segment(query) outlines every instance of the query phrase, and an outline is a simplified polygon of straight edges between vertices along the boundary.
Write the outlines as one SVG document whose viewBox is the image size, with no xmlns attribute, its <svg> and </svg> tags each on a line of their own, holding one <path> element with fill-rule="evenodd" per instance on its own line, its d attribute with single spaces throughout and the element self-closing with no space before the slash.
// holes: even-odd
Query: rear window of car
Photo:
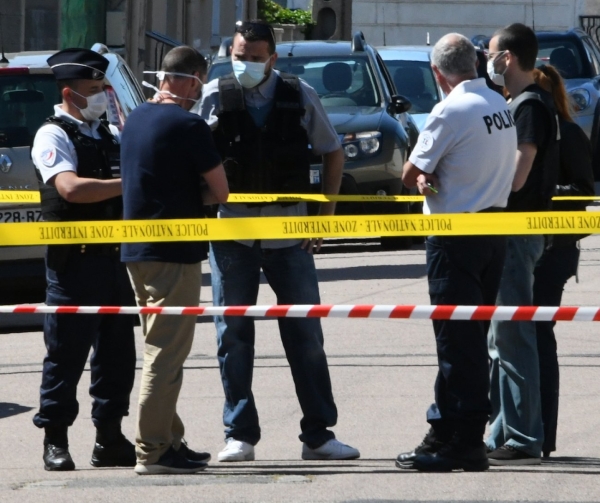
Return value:
<svg viewBox="0 0 600 503">
<path fill-rule="evenodd" d="M 367 57 L 328 58 L 314 57 L 294 57 L 292 58 L 278 58 L 276 68 L 281 71 L 297 75 L 314 88 L 319 96 L 324 107 L 333 106 L 380 106 L 380 98 L 371 66 Z"/>
<path fill-rule="evenodd" d="M 0 147 L 13 147 L 30 146 L 35 134 L 46 118 L 52 115 L 54 105 L 62 100 L 53 75 L 37 74 L 9 75 L 4 76 L 0 75 Z"/>
<path fill-rule="evenodd" d="M 544 64 L 550 64 L 556 67 L 564 79 L 585 78 L 591 78 L 589 61 L 582 59 L 588 57 L 581 53 L 580 47 L 573 42 L 568 40 L 555 40 L 553 41 L 539 41 L 539 48 L 536 66 Z"/>
</svg>

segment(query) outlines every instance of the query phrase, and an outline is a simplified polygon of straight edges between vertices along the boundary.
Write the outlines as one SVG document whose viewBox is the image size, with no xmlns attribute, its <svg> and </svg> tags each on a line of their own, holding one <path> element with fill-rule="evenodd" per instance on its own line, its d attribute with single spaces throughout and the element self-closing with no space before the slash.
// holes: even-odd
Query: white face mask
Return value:
<svg viewBox="0 0 600 503">
<path fill-rule="evenodd" d="M 233 72 L 240 85 L 246 88 L 253 88 L 260 84 L 265 79 L 265 70 L 267 62 L 254 62 L 232 60 Z"/>
<path fill-rule="evenodd" d="M 80 108 L 73 104 L 76 108 L 78 108 L 83 118 L 87 121 L 97 120 L 106 112 L 108 104 L 108 100 L 104 91 L 98 93 L 88 97 L 82 95 L 71 89 L 71 91 L 81 97 L 86 99 L 87 103 L 87 108 Z"/>
<path fill-rule="evenodd" d="M 203 82 L 198 77 L 194 75 L 176 72 L 154 71 L 144 71 L 143 74 L 156 74 L 159 81 L 163 81 L 166 75 L 171 75 L 183 77 L 193 78 L 197 80 L 200 84 L 200 89 L 202 89 Z M 173 98 L 192 101 L 195 104 L 200 101 L 201 93 L 199 98 L 196 99 L 184 97 L 179 96 L 167 90 L 160 90 L 155 86 L 146 81 L 142 81 L 142 85 L 149 88 L 155 90 L 157 94 L 164 94 L 168 95 Z"/>
<path fill-rule="evenodd" d="M 500 56 L 493 60 L 488 60 L 487 65 L 487 71 L 488 75 L 494 84 L 504 87 L 505 83 L 504 75 L 507 70 L 507 66 L 501 74 L 496 73 L 494 66 L 494 62 L 504 56 Z"/>
</svg>

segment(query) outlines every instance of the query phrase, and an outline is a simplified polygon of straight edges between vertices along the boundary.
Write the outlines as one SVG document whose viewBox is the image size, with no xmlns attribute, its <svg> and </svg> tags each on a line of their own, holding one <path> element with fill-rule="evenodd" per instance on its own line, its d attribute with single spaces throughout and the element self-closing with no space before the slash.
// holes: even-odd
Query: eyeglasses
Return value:
<svg viewBox="0 0 600 503">
<path fill-rule="evenodd" d="M 503 54 L 508 52 L 508 50 L 502 50 L 504 51 L 492 52 L 494 53 L 487 52 L 486 55 L 488 60 L 492 60 L 495 61 L 499 55 L 503 55 Z"/>
<path fill-rule="evenodd" d="M 240 33 L 245 39 L 248 34 L 254 35 L 260 38 L 264 38 L 268 37 L 272 39 L 274 45 L 276 45 L 276 41 L 275 36 L 273 29 L 270 25 L 266 24 L 253 22 L 249 21 L 238 21 L 236 24 L 235 33 Z"/>
</svg>

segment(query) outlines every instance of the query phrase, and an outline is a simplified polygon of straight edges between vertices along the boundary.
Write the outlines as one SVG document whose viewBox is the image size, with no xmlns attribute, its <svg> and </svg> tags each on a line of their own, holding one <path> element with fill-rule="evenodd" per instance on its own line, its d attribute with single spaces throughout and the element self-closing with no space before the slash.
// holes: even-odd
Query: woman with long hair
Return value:
<svg viewBox="0 0 600 503">
<path fill-rule="evenodd" d="M 568 96 L 562 78 L 556 69 L 549 65 L 543 65 L 535 70 L 535 80 L 538 85 L 552 94 L 559 117 L 560 135 L 560 168 L 557 189 L 557 196 L 594 196 L 594 183 L 591 145 L 583 130 L 573 121 Z M 586 236 L 570 234 L 560 235 L 549 235 L 546 248 L 534 271 L 533 305 L 550 306 L 560 306 L 564 285 L 570 277 L 576 275 L 580 253 L 579 240 Z M 556 438 L 559 398 L 559 368 L 554 330 L 555 322 L 536 322 L 536 332 L 539 357 L 542 416 L 544 431 L 543 456 L 548 457 L 556 448 Z M 554 201 L 551 208 L 555 211 L 585 211 L 586 201 Z"/>
</svg>

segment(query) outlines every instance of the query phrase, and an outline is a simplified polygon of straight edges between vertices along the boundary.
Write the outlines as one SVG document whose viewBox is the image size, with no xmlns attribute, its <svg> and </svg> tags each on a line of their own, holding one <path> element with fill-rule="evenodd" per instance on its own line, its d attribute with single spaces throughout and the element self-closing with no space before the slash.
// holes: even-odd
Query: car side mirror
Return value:
<svg viewBox="0 0 600 503">
<path fill-rule="evenodd" d="M 408 111 L 411 109 L 412 105 L 411 101 L 407 97 L 400 95 L 394 95 L 391 99 L 391 108 L 395 113 L 400 114 Z"/>
</svg>

